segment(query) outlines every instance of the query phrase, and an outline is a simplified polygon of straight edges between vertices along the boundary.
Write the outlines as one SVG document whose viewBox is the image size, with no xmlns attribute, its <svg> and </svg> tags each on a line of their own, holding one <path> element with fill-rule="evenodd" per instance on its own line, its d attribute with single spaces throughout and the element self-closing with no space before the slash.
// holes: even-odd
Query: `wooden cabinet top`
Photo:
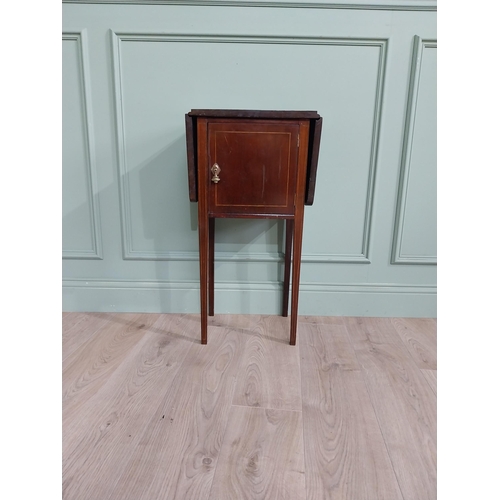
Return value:
<svg viewBox="0 0 500 500">
<path fill-rule="evenodd" d="M 272 110 L 226 110 L 204 109 L 194 109 L 189 112 L 187 116 L 196 117 L 229 118 L 243 118 L 289 120 L 311 119 L 316 120 L 321 118 L 319 114 L 315 111 L 294 111 Z"/>
<path fill-rule="evenodd" d="M 270 110 L 226 110 L 204 109 L 194 109 L 185 115 L 189 190 L 189 195 L 192 202 L 198 201 L 198 171 L 197 167 L 198 157 L 197 119 L 217 120 L 224 119 L 235 121 L 250 122 L 254 120 L 258 123 L 266 123 L 264 121 L 289 123 L 294 121 L 309 120 L 309 135 L 307 147 L 307 169 L 305 198 L 304 203 L 308 205 L 312 205 L 314 197 L 322 122 L 322 117 L 315 111 L 292 111 Z"/>
</svg>

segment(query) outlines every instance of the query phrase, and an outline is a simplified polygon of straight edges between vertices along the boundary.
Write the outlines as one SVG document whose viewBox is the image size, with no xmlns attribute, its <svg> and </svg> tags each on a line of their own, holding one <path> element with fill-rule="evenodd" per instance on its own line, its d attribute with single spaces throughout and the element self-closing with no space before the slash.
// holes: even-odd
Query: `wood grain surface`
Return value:
<svg viewBox="0 0 500 500">
<path fill-rule="evenodd" d="M 392 324 L 406 345 L 415 362 L 419 368 L 437 370 L 437 327 L 436 323 L 433 319 L 421 318 L 395 318 L 391 320 Z"/>
<path fill-rule="evenodd" d="M 435 370 L 428 370 L 424 369 L 420 371 L 424 376 L 429 384 L 435 395 L 437 396 L 437 371 Z"/>
<path fill-rule="evenodd" d="M 168 392 L 187 352 L 184 339 L 168 334 L 175 321 L 175 316 L 163 315 L 146 333 L 130 352 L 129 356 L 115 371 L 100 390 L 79 407 L 78 412 L 69 414 L 63 410 L 63 488 L 64 498 L 108 498 L 123 470 L 127 458 L 138 445 L 147 425 L 157 409 L 162 396 Z M 91 482 L 84 478 L 92 478 Z"/>
<path fill-rule="evenodd" d="M 355 353 L 350 343 L 345 326 L 318 324 L 308 324 L 301 332 L 303 414 L 304 426 L 304 440 L 306 463 L 306 479 L 308 487 L 308 499 L 369 500 L 399 500 L 403 498 L 371 403 Z"/>
<path fill-rule="evenodd" d="M 389 319 L 379 318 L 346 318 L 345 322 L 363 372 L 365 382 L 402 492 L 405 500 L 423 500 L 436 498 L 436 397 L 414 360 Z"/>
<path fill-rule="evenodd" d="M 344 318 L 335 316 L 324 317 L 320 316 L 305 315 L 303 316 L 299 316 L 299 322 L 308 323 L 321 324 L 344 325 Z"/>
<path fill-rule="evenodd" d="M 233 404 L 254 407 L 295 410 L 301 410 L 300 367 L 299 350 L 289 345 L 289 319 L 278 316 L 265 316 L 252 326 L 252 331 L 257 333 L 246 337 L 246 342 L 238 372 Z"/>
<path fill-rule="evenodd" d="M 234 406 L 233 405 L 210 497 L 214 500 L 245 500 L 288 499 L 301 500 L 306 498 L 304 471 L 302 417 L 301 412 Z"/>
<path fill-rule="evenodd" d="M 63 500 L 222 500 L 226 499 L 313 500 L 321 499 L 364 500 L 423 500 L 436 498 L 436 370 L 427 368 L 435 359 L 435 321 L 389 318 L 299 317 L 296 347 L 288 345 L 288 319 L 278 316 L 215 315 L 208 324 L 208 345 L 199 344 L 200 315 L 166 314 L 67 313 L 63 317 Z"/>
<path fill-rule="evenodd" d="M 120 481 L 112 496 L 123 500 L 176 499 L 197 499 L 208 498 L 229 415 L 235 380 L 243 344 L 241 336 L 223 329 L 210 327 L 209 331 L 210 341 L 209 345 L 192 344 L 186 355 L 185 370 L 178 373 L 171 390 L 160 402 L 159 406 L 148 423 L 136 449 L 131 454 Z"/>
<path fill-rule="evenodd" d="M 62 337 L 63 361 L 78 348 L 86 342 L 102 328 L 109 324 L 111 320 L 110 315 L 106 313 L 75 313 L 74 316 L 69 316 L 63 317 L 62 326 L 63 333 Z"/>
<path fill-rule="evenodd" d="M 78 349 L 63 360 L 63 367 L 62 376 L 63 382 L 62 391 L 64 412 L 68 415 L 77 413 L 80 407 L 104 385 L 112 374 L 130 353 L 131 349 L 142 339 L 148 328 L 156 319 L 156 315 L 138 314 L 126 314 L 115 320 L 110 321 Z"/>
</svg>

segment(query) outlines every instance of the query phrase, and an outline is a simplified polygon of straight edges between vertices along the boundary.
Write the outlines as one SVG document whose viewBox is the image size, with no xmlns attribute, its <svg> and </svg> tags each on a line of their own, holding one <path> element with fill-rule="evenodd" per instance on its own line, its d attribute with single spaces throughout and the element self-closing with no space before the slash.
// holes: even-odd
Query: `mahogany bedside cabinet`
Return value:
<svg viewBox="0 0 500 500">
<path fill-rule="evenodd" d="M 214 316 L 214 231 L 216 218 L 239 218 L 284 219 L 286 223 L 284 277 L 282 315 L 287 317 L 288 309 L 291 261 L 293 260 L 290 335 L 290 344 L 295 346 L 296 338 L 304 206 L 313 204 L 322 123 L 322 119 L 316 111 L 271 111 L 194 109 L 185 115 L 186 123 L 187 158 L 190 202 L 198 202 L 198 217 L 200 268 L 201 344 L 207 344 L 208 315 Z"/>
</svg>

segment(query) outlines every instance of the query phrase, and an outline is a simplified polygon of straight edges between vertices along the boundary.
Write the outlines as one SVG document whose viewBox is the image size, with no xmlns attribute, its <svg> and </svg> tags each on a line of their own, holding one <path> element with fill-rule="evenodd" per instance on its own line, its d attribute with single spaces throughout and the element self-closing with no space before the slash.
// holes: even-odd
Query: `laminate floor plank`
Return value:
<svg viewBox="0 0 500 500">
<path fill-rule="evenodd" d="M 101 329 L 110 324 L 111 316 L 109 313 L 69 313 L 62 319 L 62 358 L 63 362 L 75 351 L 86 342 Z"/>
<path fill-rule="evenodd" d="M 83 320 L 90 313 L 78 312 L 62 312 L 62 333 L 63 337 L 65 336 L 67 331 Z"/>
<path fill-rule="evenodd" d="M 298 316 L 298 322 L 317 324 L 342 325 L 344 325 L 343 317 L 339 316 L 323 316 L 306 315 L 302 316 Z"/>
<path fill-rule="evenodd" d="M 391 322 L 407 347 L 415 362 L 420 369 L 426 369 L 437 370 L 437 338 L 436 323 L 433 319 L 421 318 L 392 318 Z"/>
<path fill-rule="evenodd" d="M 63 417 L 63 496 L 64 500 L 107 499 L 121 475 L 127 458 L 138 446 L 146 428 L 162 400 L 170 389 L 184 358 L 192 344 L 191 338 L 182 339 L 179 335 L 168 334 L 179 318 L 175 315 L 162 315 L 135 346 L 131 349 L 129 357 L 113 372 L 106 384 L 74 414 Z"/>
<path fill-rule="evenodd" d="M 235 332 L 239 333 L 244 338 L 253 337 L 255 334 L 264 335 L 270 340 L 285 343 L 285 340 L 281 332 L 276 333 L 270 332 L 263 334 L 261 324 L 263 316 L 261 315 L 237 315 L 233 314 L 221 315 L 216 314 L 213 318 L 209 319 L 209 324 L 215 326 L 228 328 Z M 285 322 L 289 322 L 289 318 L 282 318 Z"/>
<path fill-rule="evenodd" d="M 403 499 L 370 398 L 367 391 L 356 355 L 352 347 L 345 325 L 312 323 L 306 326 L 301 323 L 301 354 L 306 486 L 308 500 L 399 500 Z"/>
<path fill-rule="evenodd" d="M 183 315 L 169 314 L 171 315 L 157 315 L 157 321 L 143 330 L 145 334 L 138 342 L 132 345 L 123 360 L 107 378 L 104 384 L 88 398 L 83 401 L 76 410 L 67 401 L 63 402 L 63 427 L 69 434 L 73 433 L 71 426 L 78 427 L 88 420 L 91 424 L 93 411 L 96 416 L 95 410 L 108 406 L 110 394 L 121 389 L 120 385 L 129 377 L 129 370 L 134 377 L 136 373 L 150 376 L 141 363 L 152 363 L 151 359 L 155 354 L 148 351 L 155 348 L 159 357 L 164 346 L 168 346 L 167 356 L 173 353 L 174 357 L 178 355 L 183 357 L 191 344 L 197 341 L 190 335 L 180 335 L 175 333 L 176 328 L 185 324 Z M 178 365 L 178 359 L 170 359 L 165 363 L 168 368 Z M 123 317 L 123 329 L 130 328 L 130 317 Z M 177 344 L 183 348 L 178 353 Z M 92 357 L 87 360 L 92 365 Z M 151 315 L 149 319 L 154 320 L 155 316 Z M 179 339 L 180 343 L 174 342 Z"/>
<path fill-rule="evenodd" d="M 394 341 L 394 336 L 389 330 L 390 322 L 363 318 L 346 318 L 346 325 L 362 370 L 364 378 L 391 460 L 399 484 L 405 500 L 432 500 L 436 498 L 436 399 L 435 395 L 403 343 Z"/>
<path fill-rule="evenodd" d="M 436 370 L 432 370 L 422 369 L 421 372 L 424 376 L 432 389 L 435 395 L 437 396 L 437 372 Z"/>
<path fill-rule="evenodd" d="M 406 352 L 405 356 L 410 362 L 413 358 L 392 323 L 392 318 L 374 317 L 344 317 L 343 321 L 348 330 L 350 338 L 353 344 L 357 344 L 366 343 L 367 345 L 388 344 L 396 344 L 402 348 L 402 353 Z"/>
<path fill-rule="evenodd" d="M 289 320 L 280 316 L 257 316 L 250 329 L 243 334 L 239 331 L 238 333 L 244 337 L 245 345 L 237 376 L 237 381 L 233 401 L 233 405 L 278 409 L 301 410 L 300 360 L 298 347 L 289 346 Z"/>
<path fill-rule="evenodd" d="M 238 500 L 243 499 L 290 500 L 434 500 L 436 496 L 436 370 L 427 368 L 432 365 L 434 320 L 417 321 L 392 318 L 298 317 L 297 346 L 289 346 L 289 319 L 278 316 L 218 315 L 209 319 L 208 345 L 200 345 L 200 314 L 178 314 L 69 313 L 63 315 L 63 500 Z"/>
<path fill-rule="evenodd" d="M 73 313 L 66 313 L 62 318 L 62 336 L 63 340 L 70 338 L 77 337 L 83 334 L 89 334 L 84 331 L 88 329 L 94 331 L 112 319 L 113 313 L 78 312 Z M 78 332 L 75 331 L 77 328 Z"/>
<path fill-rule="evenodd" d="M 215 500 L 292 500 L 306 500 L 305 488 L 302 419 L 302 412 L 233 406 L 227 427 L 213 483 L 210 499 Z"/>
<path fill-rule="evenodd" d="M 94 335 L 84 344 L 67 358 L 63 361 L 63 409 L 67 412 L 75 412 L 106 383 L 112 374 L 129 354 L 134 345 L 138 343 L 146 333 L 149 327 L 158 319 L 158 315 L 144 314 L 121 314 L 112 319 L 107 326 L 99 330 L 98 334 Z"/>
<path fill-rule="evenodd" d="M 163 400 L 149 423 L 135 450 L 131 453 L 119 482 L 109 498 L 124 500 L 203 500 L 208 498 L 229 415 L 236 377 L 244 343 L 241 335 L 224 328 L 208 326 L 208 345 L 192 344 L 169 394 Z"/>
</svg>

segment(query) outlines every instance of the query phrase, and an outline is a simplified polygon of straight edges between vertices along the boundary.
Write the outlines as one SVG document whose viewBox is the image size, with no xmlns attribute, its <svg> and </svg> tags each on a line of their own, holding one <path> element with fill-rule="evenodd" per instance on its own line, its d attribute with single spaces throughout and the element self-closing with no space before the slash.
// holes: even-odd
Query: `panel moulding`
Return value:
<svg viewBox="0 0 500 500">
<path fill-rule="evenodd" d="M 361 253 L 357 254 L 303 254 L 302 262 L 335 263 L 370 263 L 369 256 L 371 226 L 373 214 L 375 178 L 378 155 L 384 84 L 385 80 L 388 38 L 346 38 L 299 36 L 228 35 L 194 34 L 117 33 L 110 30 L 112 43 L 117 142 L 121 220 L 123 258 L 127 260 L 175 260 L 179 254 L 187 255 L 192 252 L 148 252 L 133 250 L 132 239 L 130 191 L 127 173 L 125 128 L 123 106 L 123 88 L 121 65 L 121 42 L 214 43 L 275 44 L 308 45 L 354 46 L 374 47 L 379 49 L 379 60 L 378 64 L 372 136 L 371 140 L 367 190 L 365 202 L 365 213 Z M 236 259 L 250 261 L 254 260 L 250 258 Z M 192 260 L 184 258 L 179 260 Z M 257 257 L 257 261 L 263 260 Z"/>
<path fill-rule="evenodd" d="M 408 11 L 437 11 L 437 0 L 352 0 L 334 1 L 330 0 L 318 1 L 260 0 L 63 0 L 63 3 L 74 4 L 107 4 L 130 5 L 154 5 L 220 7 L 236 7 L 240 8 L 251 7 L 263 8 L 324 9 L 381 10 Z"/>
<path fill-rule="evenodd" d="M 284 252 L 254 252 L 250 253 L 246 252 L 216 252 L 214 260 L 217 262 L 284 262 Z M 133 257 L 125 257 L 124 260 L 169 261 L 199 261 L 199 253 L 196 251 L 177 251 L 155 252 L 147 252 L 132 252 Z M 358 256 L 351 254 L 346 254 L 345 256 L 338 254 L 312 254 L 302 253 L 301 263 L 371 263 L 363 254 Z"/>
<path fill-rule="evenodd" d="M 391 264 L 416 264 L 437 265 L 437 256 L 402 255 L 402 242 L 404 230 L 405 216 L 410 173 L 411 156 L 419 88 L 422 60 L 424 54 L 424 50 L 428 48 L 437 48 L 437 40 L 425 40 L 415 35 L 414 41 L 411 65 L 410 82 L 409 81 L 406 115 L 405 119 L 403 145 L 402 149 L 396 211 L 393 233 L 393 244 L 392 249 Z"/>
<path fill-rule="evenodd" d="M 102 260 L 103 258 L 101 234 L 100 213 L 97 180 L 97 174 L 93 118 L 91 106 L 91 87 L 89 77 L 89 65 L 87 45 L 86 30 L 71 32 L 63 32 L 62 41 L 76 41 L 78 45 L 80 56 L 80 70 L 82 91 L 83 111 L 85 136 L 84 141 L 86 145 L 88 163 L 86 172 L 87 176 L 88 189 L 90 194 L 89 205 L 90 210 L 91 230 L 93 248 L 91 251 L 85 250 L 63 250 L 63 259 L 93 259 Z"/>
</svg>

